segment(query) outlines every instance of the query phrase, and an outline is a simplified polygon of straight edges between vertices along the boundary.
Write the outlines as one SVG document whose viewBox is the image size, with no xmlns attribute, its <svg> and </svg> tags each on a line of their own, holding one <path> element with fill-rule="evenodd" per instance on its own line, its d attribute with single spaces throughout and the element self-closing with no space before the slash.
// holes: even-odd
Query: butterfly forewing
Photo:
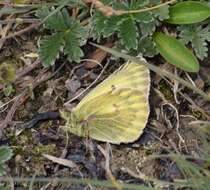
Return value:
<svg viewBox="0 0 210 190">
<path fill-rule="evenodd" d="M 150 80 L 149 71 L 147 67 L 143 65 L 129 61 L 128 63 L 127 63 L 118 70 L 115 72 L 100 84 L 95 88 L 87 95 L 84 98 L 77 106 L 76 109 L 80 109 L 87 101 L 94 99 L 102 94 L 106 93 L 114 88 L 129 88 L 141 90 L 147 99 L 148 95 L 150 86 Z"/>
</svg>

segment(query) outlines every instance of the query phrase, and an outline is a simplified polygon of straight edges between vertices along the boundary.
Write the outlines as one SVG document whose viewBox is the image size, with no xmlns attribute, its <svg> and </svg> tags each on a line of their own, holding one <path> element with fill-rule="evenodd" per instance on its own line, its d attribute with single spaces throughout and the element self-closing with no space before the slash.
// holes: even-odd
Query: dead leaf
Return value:
<svg viewBox="0 0 210 190">
<path fill-rule="evenodd" d="M 94 61 L 86 61 L 85 64 L 85 68 L 87 69 L 91 69 L 96 67 L 97 65 L 98 67 L 98 63 L 101 63 L 106 57 L 108 53 L 98 48 L 99 49 L 97 49 L 92 53 L 88 56 L 88 59 L 96 60 Z M 112 43 L 107 43 L 103 45 L 103 46 L 111 48 L 111 46 L 112 48 L 114 44 Z"/>
</svg>

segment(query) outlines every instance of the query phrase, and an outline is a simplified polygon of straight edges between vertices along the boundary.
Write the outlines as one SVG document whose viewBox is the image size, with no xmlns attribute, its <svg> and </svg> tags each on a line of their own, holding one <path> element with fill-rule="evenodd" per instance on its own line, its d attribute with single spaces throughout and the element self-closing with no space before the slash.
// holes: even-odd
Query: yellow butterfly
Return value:
<svg viewBox="0 0 210 190">
<path fill-rule="evenodd" d="M 149 102 L 148 100 L 150 84 L 150 77 L 148 68 L 143 65 L 129 61 L 100 84 L 93 89 L 89 94 L 85 96 L 77 106 L 71 112 L 61 111 L 61 117 L 65 119 L 66 121 L 65 127 L 72 133 L 79 136 L 92 138 L 100 141 L 114 143 L 112 144 L 128 143 L 137 140 L 142 133 L 148 119 L 149 111 Z"/>
</svg>

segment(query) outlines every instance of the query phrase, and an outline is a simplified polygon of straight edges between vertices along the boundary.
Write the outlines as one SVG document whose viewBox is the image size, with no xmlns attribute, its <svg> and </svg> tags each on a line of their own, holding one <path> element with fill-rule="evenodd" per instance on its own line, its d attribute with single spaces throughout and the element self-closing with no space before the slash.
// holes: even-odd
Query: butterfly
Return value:
<svg viewBox="0 0 210 190">
<path fill-rule="evenodd" d="M 133 142 L 138 139 L 143 132 L 147 122 L 149 114 L 149 100 L 148 100 L 150 85 L 150 76 L 148 68 L 142 64 L 129 61 L 122 66 L 100 84 L 87 94 L 75 108 L 73 108 L 71 112 L 67 111 L 61 111 L 61 117 L 66 120 L 65 128 L 70 132 L 81 137 L 89 137 L 96 140 L 116 144 Z"/>
</svg>

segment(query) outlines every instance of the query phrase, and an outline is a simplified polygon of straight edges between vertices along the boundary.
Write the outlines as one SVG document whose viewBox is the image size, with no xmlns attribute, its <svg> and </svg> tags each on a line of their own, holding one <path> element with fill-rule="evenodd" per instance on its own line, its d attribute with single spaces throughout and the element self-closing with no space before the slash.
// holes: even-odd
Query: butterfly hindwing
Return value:
<svg viewBox="0 0 210 190">
<path fill-rule="evenodd" d="M 92 138 L 101 141 L 109 142 L 115 144 L 132 142 L 136 140 L 141 135 L 144 128 L 148 119 L 149 107 L 145 100 L 145 98 L 142 92 L 137 90 L 125 89 L 119 89 L 114 92 L 108 97 L 103 97 L 113 101 L 107 104 L 105 108 L 101 107 L 102 109 L 99 108 L 96 112 L 89 116 L 90 120 L 88 123 L 88 135 Z"/>
</svg>

